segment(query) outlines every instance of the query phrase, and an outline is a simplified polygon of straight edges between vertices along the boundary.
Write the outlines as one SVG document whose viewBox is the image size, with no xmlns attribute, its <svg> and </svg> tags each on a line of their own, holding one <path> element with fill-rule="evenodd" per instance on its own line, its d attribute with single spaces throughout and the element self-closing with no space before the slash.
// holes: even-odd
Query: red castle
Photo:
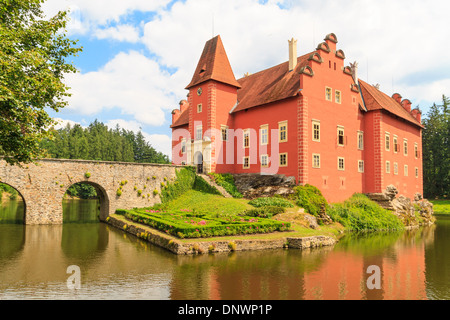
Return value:
<svg viewBox="0 0 450 320">
<path fill-rule="evenodd" d="M 172 111 L 172 161 L 176 164 L 196 165 L 200 172 L 282 174 L 295 177 L 297 184 L 310 184 L 319 188 L 329 202 L 347 200 L 354 192 L 367 193 L 383 192 L 388 185 L 396 186 L 399 193 L 412 198 L 415 193 L 423 193 L 422 170 L 422 137 L 421 112 L 417 109 L 411 110 L 411 102 L 397 93 L 389 96 L 357 77 L 357 63 L 344 66 L 345 54 L 341 49 L 336 49 L 337 38 L 332 32 L 311 53 L 298 57 L 296 39 L 289 40 L 289 60 L 281 64 L 236 80 L 219 35 L 207 41 L 191 81 L 186 88 L 189 92 L 188 99 L 180 101 L 180 108 Z"/>
</svg>

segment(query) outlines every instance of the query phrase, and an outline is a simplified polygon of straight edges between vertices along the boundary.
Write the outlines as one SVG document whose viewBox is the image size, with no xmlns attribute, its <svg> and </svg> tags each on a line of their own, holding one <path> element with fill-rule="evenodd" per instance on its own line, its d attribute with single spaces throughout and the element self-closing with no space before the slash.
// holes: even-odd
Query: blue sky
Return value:
<svg viewBox="0 0 450 320">
<path fill-rule="evenodd" d="M 449 1 L 395 0 L 318 0 L 314 1 L 274 0 L 183 0 L 47 0 L 43 7 L 49 17 L 59 10 L 70 10 L 70 22 L 67 29 L 69 38 L 78 39 L 84 51 L 72 61 L 80 72 L 66 76 L 66 82 L 71 88 L 72 96 L 69 100 L 69 106 L 57 113 L 49 113 L 63 123 L 79 123 L 85 127 L 96 119 L 113 127 L 117 124 L 128 130 L 141 130 L 150 143 L 158 150 L 170 155 L 171 139 L 171 112 L 186 95 L 185 87 L 190 81 L 205 42 L 220 33 L 236 77 L 240 78 L 246 72 L 253 73 L 288 60 L 287 40 L 293 37 L 298 39 L 298 55 L 313 51 L 328 33 L 334 32 L 339 40 L 338 47 L 346 53 L 346 65 L 357 60 L 359 64 L 358 77 L 372 84 L 380 84 L 380 89 L 389 95 L 397 92 L 412 101 L 414 107 L 419 106 L 425 115 L 432 103 L 440 103 L 443 94 L 450 95 L 450 45 L 447 40 L 450 34 L 446 21 L 450 6 Z"/>
</svg>

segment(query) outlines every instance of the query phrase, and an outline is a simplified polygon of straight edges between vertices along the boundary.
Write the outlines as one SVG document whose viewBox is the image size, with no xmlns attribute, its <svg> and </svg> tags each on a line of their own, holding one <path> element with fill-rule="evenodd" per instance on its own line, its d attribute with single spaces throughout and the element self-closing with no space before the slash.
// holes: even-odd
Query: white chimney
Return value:
<svg viewBox="0 0 450 320">
<path fill-rule="evenodd" d="M 352 73 L 352 77 L 353 77 L 355 83 L 357 84 L 359 83 L 358 80 L 358 63 L 355 61 L 354 63 L 350 63 L 350 68 Z"/>
<path fill-rule="evenodd" d="M 289 46 L 289 71 L 291 71 L 296 67 L 297 63 L 297 40 L 294 40 L 293 38 L 290 40 L 288 40 Z"/>
</svg>

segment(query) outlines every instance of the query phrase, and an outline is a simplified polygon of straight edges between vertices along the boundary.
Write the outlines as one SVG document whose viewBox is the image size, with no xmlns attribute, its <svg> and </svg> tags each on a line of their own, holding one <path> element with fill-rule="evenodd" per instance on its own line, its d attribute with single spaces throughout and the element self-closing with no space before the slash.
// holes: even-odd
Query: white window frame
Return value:
<svg viewBox="0 0 450 320">
<path fill-rule="evenodd" d="M 332 102 L 333 98 L 332 100 L 332 92 L 333 92 L 331 87 L 325 87 L 325 100 L 328 101 Z"/>
<path fill-rule="evenodd" d="M 284 121 L 280 121 L 278 124 L 279 137 L 279 141 L 280 143 L 289 141 L 288 140 L 288 121 L 286 120 Z M 285 136 L 283 140 L 282 138 L 282 133 L 285 132 Z M 285 130 L 280 129 L 283 127 L 285 127 Z"/>
<path fill-rule="evenodd" d="M 321 163 L 320 154 L 314 153 L 312 155 L 312 167 L 315 168 L 319 168 L 321 167 Z M 317 158 L 317 162 L 316 160 Z"/>
<path fill-rule="evenodd" d="M 358 131 L 357 134 L 357 146 L 358 150 L 364 150 L 364 132 L 362 131 Z"/>
<path fill-rule="evenodd" d="M 202 113 L 202 104 L 200 103 L 201 104 L 197 104 L 197 113 Z"/>
<path fill-rule="evenodd" d="M 284 153 L 280 153 L 279 156 L 279 166 L 282 167 L 287 167 L 288 165 L 288 153 L 286 152 Z M 283 164 L 281 162 L 281 160 L 282 156 L 285 156 L 285 162 L 287 163 Z"/>
<path fill-rule="evenodd" d="M 345 158 L 343 157 L 338 157 L 338 160 L 337 167 L 339 171 L 345 171 Z M 342 168 L 341 165 L 341 159 L 342 161 Z"/>
<path fill-rule="evenodd" d="M 221 140 L 224 141 L 228 141 L 228 133 L 229 127 L 224 125 L 221 125 Z M 225 140 L 224 137 L 224 129 L 225 131 Z"/>
<path fill-rule="evenodd" d="M 260 126 L 260 144 L 263 145 L 268 145 L 269 137 L 269 128 L 268 124 L 265 124 Z M 265 134 L 264 132 L 265 130 Z"/>
<path fill-rule="evenodd" d="M 183 138 L 181 141 L 181 153 L 184 154 L 186 153 L 186 138 Z"/>
<path fill-rule="evenodd" d="M 318 120 L 312 120 L 312 141 L 319 142 L 320 142 L 320 134 L 321 136 L 320 127 L 320 121 Z M 316 138 L 316 131 L 317 133 L 318 138 Z M 317 130 L 316 128 L 315 126 L 317 126 Z"/>
<path fill-rule="evenodd" d="M 262 156 L 261 154 L 261 167 L 268 167 L 269 165 L 269 158 L 267 154 L 263 154 Z"/>
<path fill-rule="evenodd" d="M 391 165 L 390 161 L 386 161 L 385 166 L 385 170 L 387 174 L 390 174 L 391 172 Z"/>
<path fill-rule="evenodd" d="M 337 145 L 340 146 L 345 146 L 345 130 L 343 126 L 338 126 L 337 129 Z M 340 143 L 339 139 L 341 135 L 340 136 L 340 132 L 342 132 L 342 144 Z"/>
<path fill-rule="evenodd" d="M 409 175 L 408 168 L 409 170 L 408 165 L 404 165 L 404 176 L 406 177 Z"/>
<path fill-rule="evenodd" d="M 385 132 L 384 145 L 385 143 L 385 151 L 390 151 L 390 147 L 391 143 L 390 138 L 390 134 L 389 132 Z"/>
<path fill-rule="evenodd" d="M 250 167 L 250 157 L 248 156 L 244 156 L 243 159 L 243 169 L 249 169 Z"/>
<path fill-rule="evenodd" d="M 341 104 L 342 102 L 342 92 L 339 90 L 335 90 L 335 101 L 337 104 Z"/>
<path fill-rule="evenodd" d="M 415 177 L 418 178 L 419 178 L 419 168 L 417 167 L 415 167 Z"/>
<path fill-rule="evenodd" d="M 399 136 L 395 135 L 393 137 L 393 151 L 394 153 L 398 153 L 399 152 L 398 137 Z"/>
<path fill-rule="evenodd" d="M 394 175 L 398 175 L 398 163 L 396 162 L 394 162 L 393 167 Z"/>
<path fill-rule="evenodd" d="M 403 141 L 403 154 L 404 156 L 408 156 L 408 139 L 405 138 Z"/>
<path fill-rule="evenodd" d="M 414 143 L 414 151 L 415 159 L 418 159 L 419 157 L 419 152 L 418 143 Z"/>
<path fill-rule="evenodd" d="M 250 147 L 250 131 L 249 129 L 245 129 L 243 132 L 243 148 L 245 149 Z M 248 142 L 246 146 L 246 141 Z"/>
<path fill-rule="evenodd" d="M 360 173 L 364 173 L 364 161 L 362 160 L 358 160 L 358 172 Z"/>
</svg>

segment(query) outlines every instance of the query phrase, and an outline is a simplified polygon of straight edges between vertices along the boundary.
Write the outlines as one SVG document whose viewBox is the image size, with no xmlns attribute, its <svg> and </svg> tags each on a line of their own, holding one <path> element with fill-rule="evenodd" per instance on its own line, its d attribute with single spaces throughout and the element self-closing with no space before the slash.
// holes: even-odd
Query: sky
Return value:
<svg viewBox="0 0 450 320">
<path fill-rule="evenodd" d="M 67 123 L 87 126 L 96 119 L 113 128 L 117 125 L 127 130 L 140 131 L 155 149 L 171 156 L 171 111 L 179 107 L 179 101 L 186 98 L 187 93 L 185 89 L 192 77 L 206 41 L 217 35 L 221 37 L 236 78 L 241 78 L 246 72 L 255 73 L 288 60 L 288 39 L 298 39 L 298 56 L 314 51 L 328 33 L 334 33 L 338 40 L 337 48 L 343 50 L 346 56 L 345 65 L 357 61 L 359 78 L 371 84 L 380 84 L 380 90 L 389 95 L 397 92 L 420 108 L 424 117 L 433 103 L 440 104 L 444 95 L 450 95 L 450 30 L 447 23 L 450 0 L 317 0 L 311 1 L 243 0 L 47 0 L 42 7 L 49 18 L 61 10 L 70 10 L 67 37 L 79 40 L 78 45 L 83 47 L 83 52 L 69 60 L 78 68 L 78 73 L 66 75 L 64 81 L 70 88 L 69 105 L 57 113 L 49 110 L 49 114 L 60 122 L 62 127 Z"/>
</svg>

